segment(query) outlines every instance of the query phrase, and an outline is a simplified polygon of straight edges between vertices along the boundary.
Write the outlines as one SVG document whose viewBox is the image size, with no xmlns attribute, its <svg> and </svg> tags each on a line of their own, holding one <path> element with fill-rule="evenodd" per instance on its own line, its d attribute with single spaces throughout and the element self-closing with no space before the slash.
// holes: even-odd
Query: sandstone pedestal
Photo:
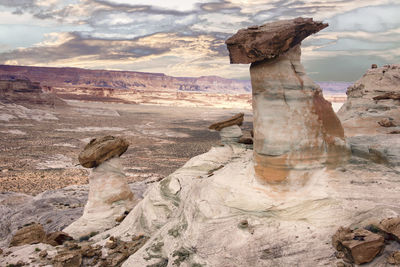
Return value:
<svg viewBox="0 0 400 267">
<path fill-rule="evenodd" d="M 90 188 L 88 201 L 84 209 L 83 216 L 63 230 L 74 238 L 78 238 L 82 236 L 87 235 L 93 232 L 103 231 L 116 225 L 116 219 L 127 211 L 129 212 L 135 205 L 134 196 L 130 189 L 125 176 L 122 171 L 122 167 L 120 158 L 113 158 L 104 162 L 94 169 L 93 170 L 89 178 L 89 184 Z"/>
<path fill-rule="evenodd" d="M 224 144 L 237 143 L 242 136 L 243 136 L 242 131 L 239 126 L 235 125 L 227 127 L 226 127 L 221 130 L 220 129 L 221 142 Z"/>
<path fill-rule="evenodd" d="M 321 89 L 307 76 L 303 67 L 300 62 L 301 51 L 300 46 L 301 41 L 309 35 L 327 27 L 327 25 L 310 19 L 297 18 L 293 20 L 280 21 L 243 29 L 226 41 L 230 54 L 231 63 L 251 63 L 250 71 L 253 97 L 254 139 L 254 160 L 255 174 L 259 180 L 271 183 L 287 181 L 291 172 L 299 172 L 294 175 L 300 183 L 308 177 L 307 171 L 317 168 L 337 163 L 345 157 L 347 150 L 344 139 L 344 131 L 329 102 L 323 98 Z"/>
<path fill-rule="evenodd" d="M 127 149 L 129 145 L 127 141 L 121 138 L 110 136 L 91 140 L 89 144 L 85 146 L 84 150 L 80 153 L 79 158 L 80 162 L 83 166 L 90 167 L 96 166 L 93 170 L 89 178 L 89 192 L 88 201 L 85 207 L 83 216 L 63 230 L 74 238 L 78 238 L 92 233 L 106 230 L 116 225 L 119 217 L 132 209 L 135 204 L 134 196 L 127 182 L 119 156 L 123 154 Z"/>
</svg>

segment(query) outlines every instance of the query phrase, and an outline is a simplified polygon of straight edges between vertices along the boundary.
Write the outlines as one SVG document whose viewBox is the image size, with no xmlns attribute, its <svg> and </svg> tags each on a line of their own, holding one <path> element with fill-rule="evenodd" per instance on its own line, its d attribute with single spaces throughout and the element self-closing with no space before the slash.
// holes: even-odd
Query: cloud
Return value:
<svg viewBox="0 0 400 267">
<path fill-rule="evenodd" d="M 341 80 L 355 80 L 368 66 L 372 61 L 389 63 L 399 60 L 400 32 L 400 6 L 397 0 L 258 0 L 156 0 L 152 1 L 134 0 L 0 0 L 0 63 L 14 62 L 31 65 L 67 66 L 161 72 L 178 76 L 222 75 L 226 77 L 248 77 L 248 65 L 229 65 L 228 52 L 223 41 L 240 28 L 272 21 L 303 16 L 312 17 L 330 22 L 330 27 L 317 34 L 306 39 L 303 43 L 303 60 L 315 79 L 320 80 L 330 77 Z M 345 63 L 346 67 L 337 67 Z M 329 66 L 330 61 L 336 66 Z M 355 61 L 350 64 L 349 59 Z"/>
</svg>

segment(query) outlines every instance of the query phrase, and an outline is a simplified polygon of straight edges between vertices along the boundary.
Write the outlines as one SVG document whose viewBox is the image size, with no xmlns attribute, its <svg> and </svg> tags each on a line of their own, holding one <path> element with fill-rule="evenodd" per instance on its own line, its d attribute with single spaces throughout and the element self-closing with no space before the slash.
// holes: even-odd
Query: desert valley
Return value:
<svg viewBox="0 0 400 267">
<path fill-rule="evenodd" d="M 356 266 L 381 266 L 400 265 L 400 212 L 398 190 L 400 175 L 400 65 L 369 66 L 356 82 L 314 82 L 308 77 L 300 59 L 302 40 L 327 27 L 326 23 L 298 17 L 241 29 L 226 41 L 231 64 L 250 64 L 250 80 L 225 79 L 217 76 L 175 77 L 159 73 L 0 65 L 0 216 L 0 266 L 142 266 L 155 267 L 178 266 Z"/>
</svg>

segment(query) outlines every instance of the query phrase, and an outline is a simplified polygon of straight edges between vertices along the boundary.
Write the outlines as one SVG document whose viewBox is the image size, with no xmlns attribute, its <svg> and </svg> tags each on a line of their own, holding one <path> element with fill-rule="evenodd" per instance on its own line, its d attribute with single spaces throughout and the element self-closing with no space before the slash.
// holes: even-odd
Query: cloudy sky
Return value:
<svg viewBox="0 0 400 267">
<path fill-rule="evenodd" d="M 302 60 L 310 76 L 317 81 L 353 81 L 358 79 L 373 62 L 379 65 L 390 63 L 400 63 L 400 0 L 242 0 L 44 0 L 0 0 L 0 64 L 67 67 L 75 67 L 153 72 L 160 72 L 175 76 L 191 76 L 214 75 L 230 78 L 248 79 L 248 65 L 230 65 L 227 51 L 224 41 L 239 29 L 280 19 L 294 18 L 299 16 L 310 17 L 327 22 L 331 25 L 319 33 L 303 41 L 303 53 Z"/>
</svg>

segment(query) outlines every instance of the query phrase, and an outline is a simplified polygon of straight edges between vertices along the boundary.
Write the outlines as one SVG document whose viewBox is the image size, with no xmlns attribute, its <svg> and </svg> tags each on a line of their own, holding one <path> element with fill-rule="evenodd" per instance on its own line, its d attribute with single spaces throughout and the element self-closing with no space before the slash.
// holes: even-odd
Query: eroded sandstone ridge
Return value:
<svg viewBox="0 0 400 267">
<path fill-rule="evenodd" d="M 346 129 L 346 136 L 366 135 L 387 134 L 400 130 L 400 65 L 393 64 L 391 65 L 386 65 L 382 67 L 369 69 L 360 79 L 347 89 L 347 93 L 348 99 L 337 113 Z"/>
<path fill-rule="evenodd" d="M 79 156 L 79 160 L 82 165 L 89 168 L 95 167 L 92 172 L 89 178 L 89 196 L 82 217 L 63 230 L 75 238 L 76 238 L 113 227 L 117 222 L 118 218 L 129 212 L 134 207 L 135 203 L 134 195 L 131 190 L 126 180 L 126 177 L 122 171 L 122 165 L 119 156 L 123 154 L 127 149 L 129 145 L 126 139 L 110 136 L 91 140 Z"/>
<path fill-rule="evenodd" d="M 320 87 L 307 76 L 300 60 L 301 53 L 300 46 L 301 41 L 308 36 L 328 26 L 321 22 L 316 22 L 311 19 L 297 18 L 292 20 L 284 20 L 239 30 L 236 34 L 226 41 L 230 55 L 231 63 L 251 63 L 250 72 L 252 85 L 254 124 L 254 158 L 256 175 L 262 180 L 268 182 L 280 182 L 290 180 L 290 172 L 308 170 L 328 164 L 335 164 L 346 156 L 346 148 L 343 129 L 329 102 L 324 99 Z M 307 180 L 307 174 L 296 173 L 296 180 L 300 176 Z"/>
</svg>

